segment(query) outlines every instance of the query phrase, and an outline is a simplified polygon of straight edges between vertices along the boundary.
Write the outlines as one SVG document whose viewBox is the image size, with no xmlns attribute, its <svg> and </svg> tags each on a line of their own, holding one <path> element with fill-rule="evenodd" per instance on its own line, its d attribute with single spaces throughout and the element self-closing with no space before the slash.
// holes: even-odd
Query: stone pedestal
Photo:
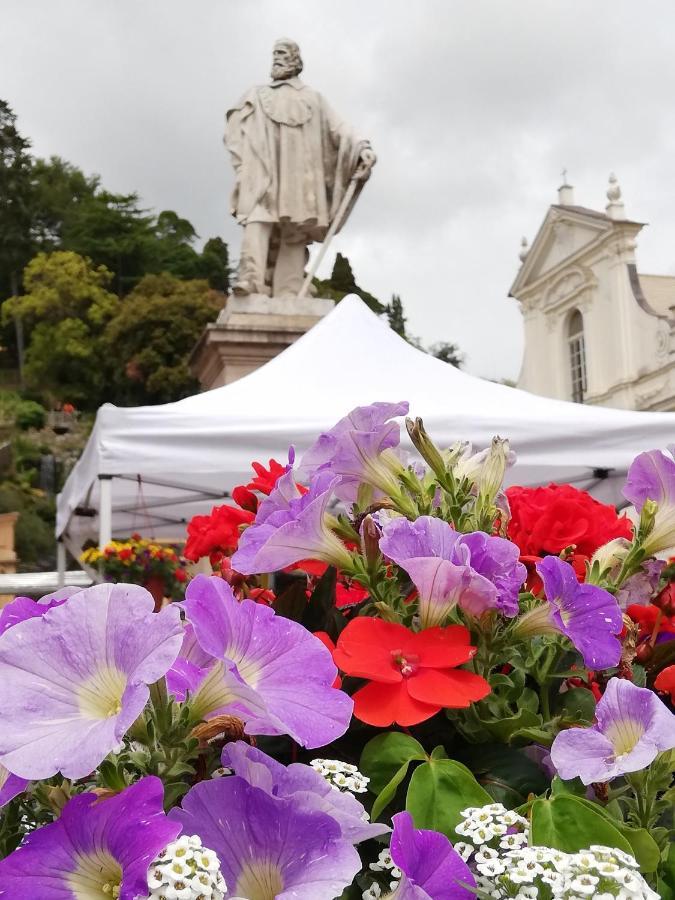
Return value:
<svg viewBox="0 0 675 900">
<path fill-rule="evenodd" d="M 277 298 L 256 294 L 242 297 L 230 296 L 216 322 L 207 326 L 189 359 L 190 369 L 205 390 L 229 384 L 258 368 L 284 350 L 334 308 L 333 300 L 308 297 L 302 298 Z"/>
</svg>

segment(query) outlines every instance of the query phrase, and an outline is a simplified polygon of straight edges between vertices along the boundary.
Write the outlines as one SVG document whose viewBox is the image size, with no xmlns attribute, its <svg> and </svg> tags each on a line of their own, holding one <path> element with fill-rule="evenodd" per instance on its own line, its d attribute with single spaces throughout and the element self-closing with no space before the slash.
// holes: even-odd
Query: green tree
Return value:
<svg viewBox="0 0 675 900">
<path fill-rule="evenodd" d="M 0 288 L 5 296 L 18 294 L 20 274 L 31 254 L 31 236 L 32 160 L 29 152 L 30 142 L 19 133 L 16 124 L 16 116 L 6 101 L 0 100 Z"/>
<path fill-rule="evenodd" d="M 102 341 L 105 325 L 116 311 L 119 301 L 107 288 L 111 280 L 111 273 L 102 266 L 94 267 L 90 261 L 72 252 L 58 251 L 50 254 L 40 253 L 27 265 L 23 275 L 24 294 L 7 300 L 2 306 L 3 319 L 19 317 L 28 328 L 29 337 L 26 354 L 26 378 L 29 385 L 50 393 L 57 399 L 68 399 L 85 408 L 94 408 L 101 402 L 106 378 Z"/>
<path fill-rule="evenodd" d="M 68 235 L 84 204 L 92 199 L 101 186 L 99 176 L 86 176 L 80 169 L 57 156 L 53 156 L 48 160 L 36 159 L 33 166 L 33 194 L 31 227 L 36 251 L 49 252 L 63 247 L 64 235 Z M 75 252 L 79 252 L 78 247 L 71 247 Z"/>
<path fill-rule="evenodd" d="M 355 279 L 351 265 L 347 257 L 338 252 L 333 267 L 330 280 L 333 288 L 338 291 L 341 291 L 345 294 L 356 291 L 357 287 Z"/>
<path fill-rule="evenodd" d="M 221 307 L 222 299 L 202 280 L 182 281 L 168 274 L 145 276 L 123 300 L 116 315 L 108 324 L 105 337 L 108 358 L 116 362 L 112 377 L 112 388 L 116 402 L 130 405 L 169 402 L 195 393 L 200 386 L 190 373 L 187 362 L 188 356 L 206 324 L 214 320 Z"/>
<path fill-rule="evenodd" d="M 403 338 L 406 338 L 406 325 L 407 319 L 404 314 L 403 305 L 399 295 L 394 294 L 390 303 L 386 308 L 386 312 L 389 324 L 392 329 Z"/>
<path fill-rule="evenodd" d="M 153 230 L 155 241 L 150 244 L 147 271 L 156 273 L 165 272 L 183 278 L 192 279 L 200 277 L 202 273 L 200 254 L 195 250 L 193 245 L 197 237 L 196 231 L 190 222 L 171 210 L 166 210 L 159 213 Z"/>
<path fill-rule="evenodd" d="M 95 264 L 104 266 L 115 275 L 114 283 L 119 297 L 131 289 L 153 264 L 157 241 L 154 217 L 140 208 L 137 194 L 120 195 L 100 190 L 77 205 L 77 213 L 67 218 L 61 237 L 61 247 L 91 259 Z"/>
<path fill-rule="evenodd" d="M 357 295 L 375 312 L 379 315 L 386 311 L 386 307 L 375 297 L 357 285 L 350 262 L 347 257 L 337 253 L 331 276 L 328 280 L 314 279 L 314 285 L 319 296 L 330 298 L 337 302 L 342 299 L 345 295 L 353 293 Z"/>
<path fill-rule="evenodd" d="M 201 270 L 200 274 L 202 278 L 206 278 L 210 287 L 215 290 L 225 293 L 229 293 L 231 273 L 228 244 L 219 237 L 214 237 L 206 241 L 201 255 L 200 266 Z"/>
<path fill-rule="evenodd" d="M 458 368 L 461 368 L 465 357 L 458 344 L 449 342 L 438 342 L 429 347 L 428 351 L 432 356 Z"/>
</svg>

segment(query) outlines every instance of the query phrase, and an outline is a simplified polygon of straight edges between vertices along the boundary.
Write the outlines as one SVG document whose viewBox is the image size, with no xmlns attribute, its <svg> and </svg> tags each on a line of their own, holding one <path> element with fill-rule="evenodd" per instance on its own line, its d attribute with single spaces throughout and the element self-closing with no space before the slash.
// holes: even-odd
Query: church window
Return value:
<svg viewBox="0 0 675 900">
<path fill-rule="evenodd" d="M 567 339 L 569 350 L 571 385 L 572 402 L 583 403 L 587 389 L 586 359 L 583 320 L 580 310 L 575 310 L 569 318 L 567 328 Z"/>
</svg>

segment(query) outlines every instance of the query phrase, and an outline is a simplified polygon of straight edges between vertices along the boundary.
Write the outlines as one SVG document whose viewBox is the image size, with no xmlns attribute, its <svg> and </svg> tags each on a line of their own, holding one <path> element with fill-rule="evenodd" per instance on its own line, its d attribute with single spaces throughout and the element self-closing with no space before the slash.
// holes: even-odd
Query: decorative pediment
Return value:
<svg viewBox="0 0 675 900">
<path fill-rule="evenodd" d="M 586 267 L 577 266 L 566 270 L 552 282 L 551 286 L 545 291 L 544 308 L 554 308 L 568 304 L 573 301 L 578 303 L 581 294 L 588 289 L 597 286 L 597 280 L 591 270 Z"/>
<path fill-rule="evenodd" d="M 583 257 L 585 251 L 602 242 L 606 235 L 612 231 L 612 222 L 604 215 L 590 211 L 584 211 L 578 207 L 551 207 L 538 232 L 509 293 L 518 298 L 547 275 L 554 277 L 556 270 Z"/>
</svg>

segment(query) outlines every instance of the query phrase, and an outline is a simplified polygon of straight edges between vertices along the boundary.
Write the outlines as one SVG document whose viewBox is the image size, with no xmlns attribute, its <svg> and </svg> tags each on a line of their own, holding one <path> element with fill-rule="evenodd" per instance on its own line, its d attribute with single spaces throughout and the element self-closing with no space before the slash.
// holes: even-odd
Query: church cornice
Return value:
<svg viewBox="0 0 675 900">
<path fill-rule="evenodd" d="M 644 224 L 627 220 L 613 220 L 601 213 L 580 207 L 555 205 L 550 207 L 519 271 L 508 294 L 524 303 L 533 295 L 539 294 L 546 285 L 557 278 L 571 266 L 582 266 L 585 261 L 606 246 L 613 255 L 626 250 L 632 250 L 634 246 L 631 240 L 642 228 Z M 562 226 L 580 226 L 596 235 L 575 251 L 538 275 L 531 277 L 555 241 L 555 229 Z M 626 244 L 626 237 L 631 242 Z"/>
</svg>

